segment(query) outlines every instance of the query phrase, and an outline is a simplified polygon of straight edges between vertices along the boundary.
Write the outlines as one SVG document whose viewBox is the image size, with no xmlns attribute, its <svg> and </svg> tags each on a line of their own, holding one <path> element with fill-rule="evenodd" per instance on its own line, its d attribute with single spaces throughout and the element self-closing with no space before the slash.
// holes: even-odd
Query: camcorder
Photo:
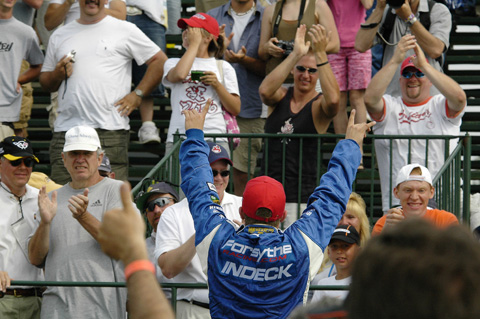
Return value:
<svg viewBox="0 0 480 319">
<path fill-rule="evenodd" d="M 294 47 L 294 43 L 293 39 L 292 41 L 279 40 L 275 45 L 280 48 L 284 50 L 284 58 L 286 57 L 293 51 Z"/>
</svg>

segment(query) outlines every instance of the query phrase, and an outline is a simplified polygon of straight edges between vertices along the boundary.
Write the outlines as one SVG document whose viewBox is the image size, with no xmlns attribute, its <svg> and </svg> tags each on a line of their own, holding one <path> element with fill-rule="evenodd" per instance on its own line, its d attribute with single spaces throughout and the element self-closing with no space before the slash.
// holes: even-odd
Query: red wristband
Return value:
<svg viewBox="0 0 480 319">
<path fill-rule="evenodd" d="M 126 266 L 124 271 L 126 280 L 128 280 L 131 275 L 136 272 L 145 270 L 155 274 L 155 267 L 153 263 L 151 261 L 147 260 L 137 260 L 132 262 Z"/>
</svg>

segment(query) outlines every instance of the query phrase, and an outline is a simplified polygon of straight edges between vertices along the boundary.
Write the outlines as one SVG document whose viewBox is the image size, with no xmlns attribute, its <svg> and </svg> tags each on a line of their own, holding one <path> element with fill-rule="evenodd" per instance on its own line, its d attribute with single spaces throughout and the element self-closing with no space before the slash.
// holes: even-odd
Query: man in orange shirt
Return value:
<svg viewBox="0 0 480 319">
<path fill-rule="evenodd" d="M 434 194 L 434 188 L 432 184 L 432 178 L 430 173 L 427 168 L 418 164 L 409 164 L 401 168 L 398 174 L 394 190 L 394 196 L 400 200 L 401 207 L 389 209 L 387 214 L 378 220 L 373 229 L 372 235 L 377 235 L 385 228 L 389 228 L 405 219 L 416 218 L 423 218 L 428 220 L 438 227 L 446 227 L 453 224 L 458 224 L 458 220 L 456 216 L 449 212 L 437 209 L 427 209 L 429 199 L 433 198 Z"/>
</svg>

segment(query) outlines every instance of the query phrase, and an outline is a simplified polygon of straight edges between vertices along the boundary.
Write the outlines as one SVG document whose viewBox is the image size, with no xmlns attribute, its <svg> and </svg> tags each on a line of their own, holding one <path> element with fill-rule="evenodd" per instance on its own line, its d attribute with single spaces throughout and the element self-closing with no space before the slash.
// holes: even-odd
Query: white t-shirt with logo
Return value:
<svg viewBox="0 0 480 319">
<path fill-rule="evenodd" d="M 201 82 L 192 81 L 190 74 L 181 82 L 173 83 L 167 80 L 167 76 L 170 70 L 179 62 L 180 58 L 172 58 L 167 60 L 164 66 L 164 73 L 162 83 L 167 87 L 171 88 L 171 98 L 172 112 L 168 131 L 167 142 L 173 142 L 173 134 L 178 130 L 181 134 L 185 133 L 185 120 L 181 112 L 185 110 L 195 109 L 199 111 L 210 97 L 212 99 L 212 103 L 206 117 L 204 128 L 204 133 L 211 133 L 226 134 L 226 126 L 222 111 L 221 102 L 216 92 L 212 87 Z M 224 80 L 221 79 L 215 58 L 195 58 L 191 70 L 208 71 L 212 71 L 216 74 L 219 81 L 223 83 L 228 92 L 240 96 L 238 86 L 236 74 L 232 66 L 227 62 L 223 60 L 223 74 Z"/>
<path fill-rule="evenodd" d="M 393 97 L 389 95 L 384 95 L 384 115 L 373 128 L 374 135 L 409 135 L 413 136 L 420 135 L 460 135 L 460 127 L 465 108 L 453 117 L 447 117 L 447 99 L 442 95 L 436 95 L 421 104 L 413 105 L 408 105 L 404 103 L 401 97 Z M 426 164 L 426 140 L 412 140 L 411 148 L 411 158 L 409 162 L 409 141 L 405 139 L 392 139 L 393 150 L 392 155 L 392 189 L 390 189 L 390 139 L 375 139 L 375 148 L 380 175 L 382 194 L 383 211 L 385 212 L 390 208 L 388 195 L 392 194 L 392 205 L 398 205 L 399 201 L 393 196 L 392 192 L 398 171 L 404 166 L 410 163 L 416 163 L 426 166 L 434 177 L 444 163 L 445 144 L 443 140 L 430 140 L 428 146 L 428 160 Z M 450 143 L 449 151 L 452 152 L 458 142 L 454 138 Z"/>
</svg>

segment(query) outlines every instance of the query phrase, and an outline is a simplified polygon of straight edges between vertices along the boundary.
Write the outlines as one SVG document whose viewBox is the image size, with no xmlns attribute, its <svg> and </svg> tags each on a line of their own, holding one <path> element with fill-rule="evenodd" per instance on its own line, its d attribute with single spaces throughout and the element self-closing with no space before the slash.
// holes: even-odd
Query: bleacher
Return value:
<svg viewBox="0 0 480 319">
<path fill-rule="evenodd" d="M 472 159 L 472 193 L 480 192 L 480 35 L 480 17 L 462 17 L 457 19 L 458 29 L 451 37 L 451 46 L 447 54 L 445 65 L 445 71 L 465 88 L 468 98 L 468 106 L 461 128 L 462 132 L 468 132 L 473 136 Z M 45 108 L 50 104 L 50 94 L 42 90 L 38 82 L 34 82 L 34 106 L 29 124 L 29 137 L 32 142 L 41 162 L 35 169 L 50 175 L 48 149 L 51 138 L 51 133 L 48 123 L 48 113 Z M 135 111 L 130 117 L 131 133 L 131 139 L 129 149 L 129 157 L 130 165 L 129 169 L 130 181 L 133 185 L 137 184 L 153 167 L 164 156 L 165 144 L 142 145 L 138 141 L 137 133 L 141 123 L 139 111 Z M 155 99 L 154 121 L 159 129 L 162 142 L 166 139 L 171 110 L 169 98 Z M 365 147 L 364 164 L 366 169 L 359 172 L 357 186 L 360 193 L 365 194 L 370 191 L 370 179 L 372 175 L 371 150 L 371 145 L 367 143 Z M 179 57 L 183 52 L 181 45 L 181 35 L 168 35 L 167 40 L 167 56 L 172 57 Z M 194 12 L 194 0 L 182 0 L 182 16 L 191 16 Z M 373 175 L 375 179 L 374 192 L 380 193 L 378 172 L 374 169 Z M 332 149 L 336 140 L 332 138 L 330 145 Z M 333 133 L 333 127 L 328 131 Z M 468 45 L 477 47 L 464 47 Z M 477 64 L 477 70 L 473 65 Z M 476 1 L 480 4 L 480 0 Z"/>
</svg>

